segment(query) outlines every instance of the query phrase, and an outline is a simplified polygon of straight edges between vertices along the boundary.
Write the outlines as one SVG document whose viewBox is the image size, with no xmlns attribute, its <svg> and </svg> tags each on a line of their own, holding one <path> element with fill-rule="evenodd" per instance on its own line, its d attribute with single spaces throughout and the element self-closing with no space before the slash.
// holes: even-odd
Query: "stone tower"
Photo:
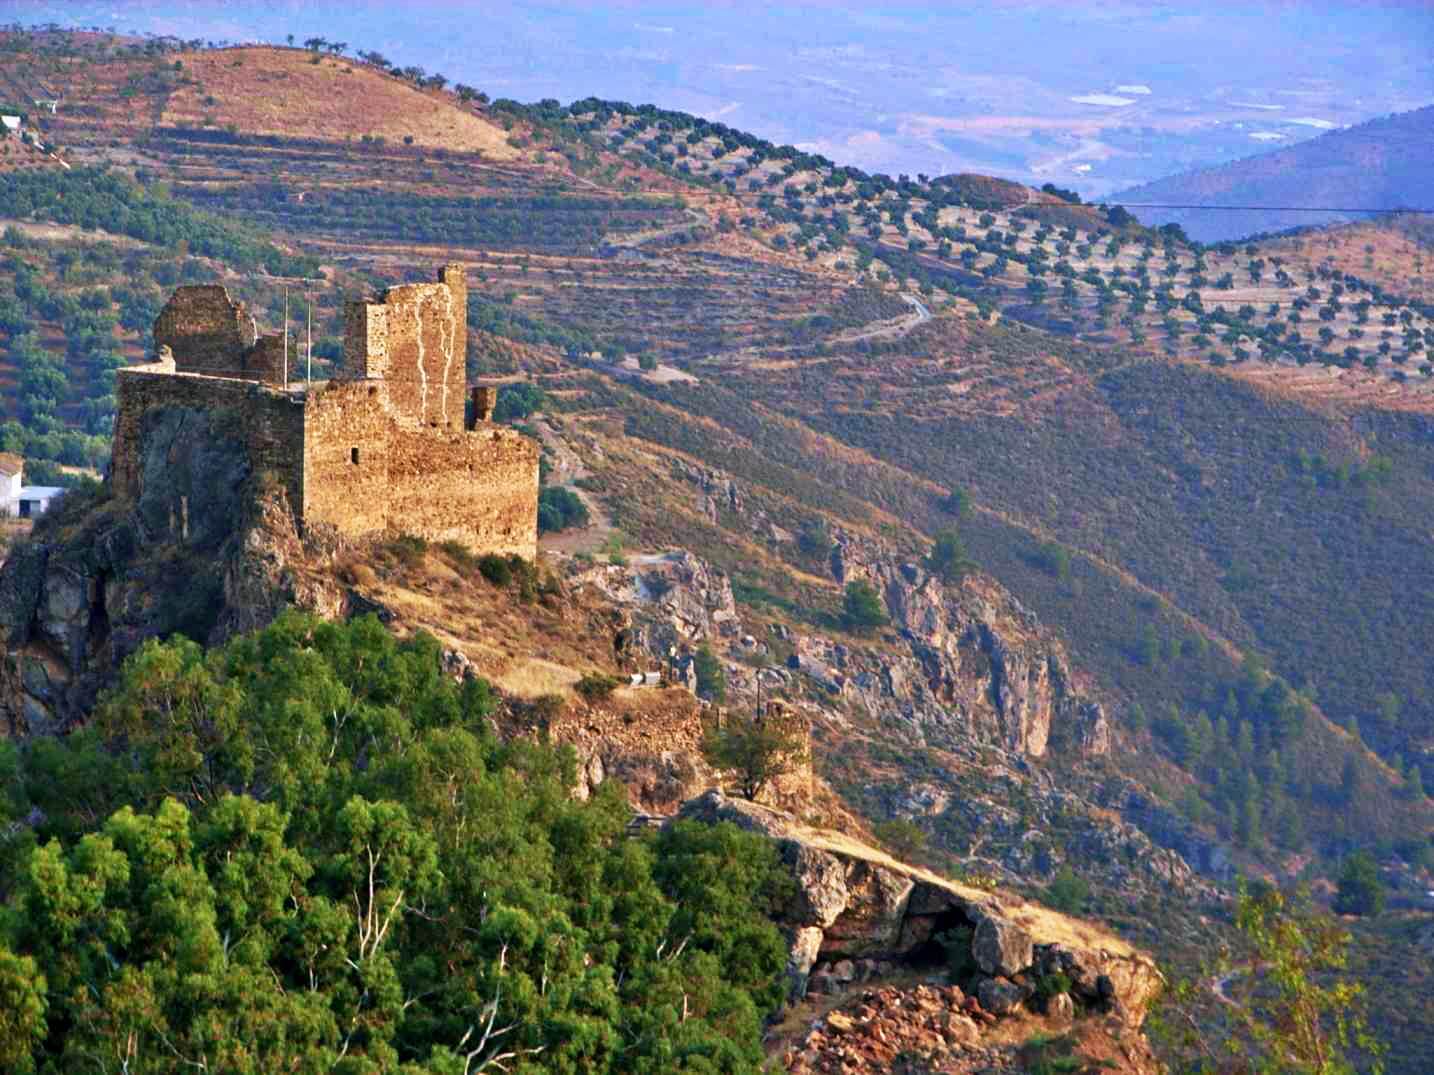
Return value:
<svg viewBox="0 0 1434 1075">
<path fill-rule="evenodd" d="M 390 402 L 400 414 L 432 428 L 462 428 L 466 398 L 467 287 L 464 266 L 450 263 L 440 271 L 438 283 L 402 285 L 388 289 L 381 301 L 350 302 L 346 314 L 345 353 L 351 377 L 382 380 L 387 383 Z"/>
</svg>

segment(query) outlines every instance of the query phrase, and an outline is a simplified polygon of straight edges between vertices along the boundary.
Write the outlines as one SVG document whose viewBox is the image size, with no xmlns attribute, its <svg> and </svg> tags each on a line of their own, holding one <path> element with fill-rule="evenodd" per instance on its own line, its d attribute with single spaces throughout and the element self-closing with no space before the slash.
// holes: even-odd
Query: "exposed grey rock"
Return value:
<svg viewBox="0 0 1434 1075">
<path fill-rule="evenodd" d="M 787 969 L 787 975 L 789 986 L 789 995 L 798 999 L 807 993 L 809 977 L 817 959 L 822 939 L 822 930 L 816 927 L 799 927 L 791 931 Z"/>
<path fill-rule="evenodd" d="M 798 885 L 798 905 L 793 912 L 804 921 L 809 921 L 823 929 L 830 927 L 847 908 L 850 898 L 846 880 L 846 870 L 840 860 L 827 852 L 789 841 L 784 845 L 783 857 Z"/>
<path fill-rule="evenodd" d="M 21 542 L 11 549 L 0 574 L 0 627 L 5 631 L 5 640 L 12 645 L 22 645 L 28 641 L 42 592 L 50 548 L 44 541 Z"/>
<path fill-rule="evenodd" d="M 18 735 L 55 734 L 64 731 L 91 709 L 101 687 L 112 679 L 121 662 L 146 640 L 179 632 L 211 642 L 266 624 L 286 607 L 297 606 L 334 617 L 343 610 L 340 590 L 294 571 L 305 550 L 282 496 L 239 489 L 249 474 L 242 449 L 224 432 L 222 411 L 198 422 L 191 413 L 155 412 L 157 441 L 145 445 L 146 482 L 133 502 L 87 493 L 72 493 L 61 507 L 38 521 L 29 541 L 18 543 L 0 569 L 0 621 L 6 657 L 0 701 L 0 724 Z M 168 443 L 180 461 L 170 468 L 167 455 L 155 455 Z M 43 661 L 43 683 L 34 661 Z"/>
<path fill-rule="evenodd" d="M 797 893 L 774 916 L 792 941 L 788 970 L 794 982 L 820 958 L 806 985 L 810 992 L 839 989 L 841 982 L 862 979 L 888 961 L 904 959 L 929 940 L 938 923 L 944 930 L 963 922 L 974 924 L 972 954 L 985 974 L 1005 980 L 1020 1000 L 1033 994 L 1033 974 L 1022 974 L 1036 963 L 1038 937 L 1015 920 L 1022 913 L 1035 923 L 1059 917 L 1046 910 L 1031 918 L 1031 909 L 1009 894 L 969 890 L 928 877 L 915 877 L 912 870 L 854 841 L 809 829 L 779 810 L 709 792 L 684 805 L 678 816 L 712 823 L 727 821 L 772 839 L 797 884 Z M 1159 973 L 1146 957 L 1130 952 L 1118 955 L 1119 941 L 1091 932 L 1091 947 L 1073 949 L 1049 942 L 1039 945 L 1038 973 L 1062 972 L 1097 1000 L 1101 975 L 1113 983 L 1124 1011 L 1137 1020 L 1161 984 Z M 1062 925 L 1060 934 L 1070 937 L 1074 923 Z M 838 890 L 845 896 L 838 908 Z"/>
<path fill-rule="evenodd" d="M 978 966 L 987 974 L 1011 977 L 1030 967 L 1034 957 L 1032 937 L 1025 929 L 1005 919 L 984 914 L 977 923 L 972 940 L 972 954 Z"/>
</svg>

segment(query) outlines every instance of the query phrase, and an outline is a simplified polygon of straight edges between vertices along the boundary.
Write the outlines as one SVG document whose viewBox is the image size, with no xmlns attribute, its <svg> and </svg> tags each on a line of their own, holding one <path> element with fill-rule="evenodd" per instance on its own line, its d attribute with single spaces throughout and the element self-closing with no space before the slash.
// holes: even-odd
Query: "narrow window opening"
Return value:
<svg viewBox="0 0 1434 1075">
<path fill-rule="evenodd" d="M 350 456 L 352 464 L 357 465 L 360 460 L 359 447 L 352 447 L 351 450 Z"/>
</svg>

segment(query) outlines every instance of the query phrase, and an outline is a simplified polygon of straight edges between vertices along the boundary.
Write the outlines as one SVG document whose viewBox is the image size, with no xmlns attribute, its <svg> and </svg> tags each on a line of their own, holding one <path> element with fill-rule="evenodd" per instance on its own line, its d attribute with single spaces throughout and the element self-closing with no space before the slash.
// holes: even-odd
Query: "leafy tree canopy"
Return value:
<svg viewBox="0 0 1434 1075">
<path fill-rule="evenodd" d="M 1364 916 L 1377 914 L 1383 909 L 1385 900 L 1384 886 L 1379 876 L 1378 865 L 1368 853 L 1360 851 L 1348 856 L 1343 863 L 1339 877 L 1334 907 L 1338 913 Z"/>
<path fill-rule="evenodd" d="M 399 643 L 371 616 L 342 626 L 288 613 L 267 629 L 207 652 L 184 638 L 148 643 L 130 658 L 89 728 L 66 738 L 0 746 L 0 1068 L 21 1073 L 104 1069 L 149 1072 L 527 1072 L 739 1073 L 759 1070 L 761 1021 L 781 999 L 784 944 L 767 916 L 786 883 L 770 844 L 728 826 L 674 825 L 657 837 L 627 837 L 628 807 L 614 784 L 582 803 L 571 797 L 572 752 L 496 738 L 487 723 L 495 697 L 481 679 L 457 685 L 442 673 L 437 642 L 422 636 Z"/>
</svg>

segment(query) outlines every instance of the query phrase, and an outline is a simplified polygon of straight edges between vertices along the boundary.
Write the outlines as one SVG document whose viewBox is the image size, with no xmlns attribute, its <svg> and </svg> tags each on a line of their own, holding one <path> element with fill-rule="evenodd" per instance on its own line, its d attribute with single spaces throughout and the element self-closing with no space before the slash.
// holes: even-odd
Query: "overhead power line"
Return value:
<svg viewBox="0 0 1434 1075">
<path fill-rule="evenodd" d="M 1202 205 L 1196 204 L 1111 202 L 1098 204 L 1118 205 L 1124 209 L 1143 208 L 1229 211 L 1327 212 L 1334 213 L 1390 214 L 1417 214 L 1434 215 L 1434 209 L 1412 208 L 1388 208 L 1384 209 L 1364 208 L 1257 205 Z"/>
</svg>

